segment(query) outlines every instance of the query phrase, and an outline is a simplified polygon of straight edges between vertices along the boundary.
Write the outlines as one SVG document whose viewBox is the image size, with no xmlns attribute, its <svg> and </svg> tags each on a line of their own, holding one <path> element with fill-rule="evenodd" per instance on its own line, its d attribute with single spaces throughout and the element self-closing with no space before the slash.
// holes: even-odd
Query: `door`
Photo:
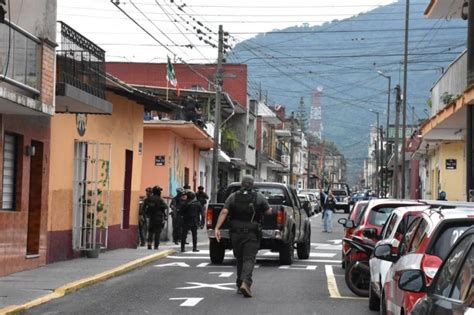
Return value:
<svg viewBox="0 0 474 315">
<path fill-rule="evenodd" d="M 133 163 L 133 151 L 126 150 L 125 155 L 125 165 L 124 188 L 123 208 L 122 229 L 128 229 L 130 224 L 130 218 L 131 196 L 132 173 Z"/>
<path fill-rule="evenodd" d="M 43 143 L 33 140 L 30 147 L 34 148 L 34 153 L 30 158 L 30 176 L 29 193 L 28 216 L 27 239 L 27 255 L 39 255 L 39 249 L 41 226 L 41 215 L 42 195 L 43 165 Z"/>
</svg>

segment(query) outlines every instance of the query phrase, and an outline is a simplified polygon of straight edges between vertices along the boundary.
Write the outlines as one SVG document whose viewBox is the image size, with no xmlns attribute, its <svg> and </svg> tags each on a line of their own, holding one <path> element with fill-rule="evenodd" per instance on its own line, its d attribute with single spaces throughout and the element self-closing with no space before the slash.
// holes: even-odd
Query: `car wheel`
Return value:
<svg viewBox="0 0 474 315">
<path fill-rule="evenodd" d="M 294 238 L 293 235 L 287 243 L 283 242 L 280 244 L 279 253 L 279 261 L 281 265 L 291 265 L 293 261 L 294 253 Z"/>
<path fill-rule="evenodd" d="M 224 259 L 225 253 L 225 248 L 222 242 L 217 242 L 217 240 L 215 239 L 210 239 L 209 242 L 209 251 L 210 259 L 213 264 L 222 264 Z"/>
<path fill-rule="evenodd" d="M 346 265 L 345 272 L 345 281 L 349 289 L 355 294 L 359 296 L 365 297 L 369 297 L 369 291 L 370 273 L 368 265 L 368 261 L 352 261 Z M 362 264 L 366 264 L 366 266 L 360 267 L 358 263 Z"/>
<path fill-rule="evenodd" d="M 311 245 L 311 229 L 309 228 L 306 239 L 301 243 L 298 243 L 297 246 L 297 254 L 299 259 L 308 259 L 310 255 Z"/>
<path fill-rule="evenodd" d="M 369 291 L 369 309 L 375 311 L 379 311 L 380 309 L 380 298 L 376 295 L 374 291 L 373 292 L 372 282 L 370 282 Z"/>
</svg>

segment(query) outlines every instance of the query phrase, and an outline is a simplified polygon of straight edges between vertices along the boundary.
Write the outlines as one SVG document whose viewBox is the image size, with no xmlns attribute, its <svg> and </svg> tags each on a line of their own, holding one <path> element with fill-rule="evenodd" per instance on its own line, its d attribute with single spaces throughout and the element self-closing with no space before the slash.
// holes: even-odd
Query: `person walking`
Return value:
<svg viewBox="0 0 474 315">
<path fill-rule="evenodd" d="M 192 235 L 193 252 L 200 252 L 197 248 L 197 232 L 198 224 L 201 219 L 202 208 L 201 203 L 197 200 L 194 192 L 190 191 L 185 193 L 186 199 L 186 204 L 182 206 L 179 214 L 182 218 L 183 226 L 182 225 L 181 246 L 181 252 L 185 252 L 185 247 L 187 235 L 190 230 Z"/>
<path fill-rule="evenodd" d="M 181 218 L 178 214 L 185 201 L 182 200 L 181 197 L 185 192 L 183 188 L 177 188 L 176 191 L 176 196 L 173 197 L 171 202 L 170 205 L 171 210 L 170 214 L 172 217 L 172 229 L 173 227 L 172 236 L 173 242 L 177 245 L 178 245 L 181 239 L 182 229 L 182 222 Z"/>
<path fill-rule="evenodd" d="M 261 234 L 261 226 L 264 215 L 271 215 L 272 211 L 267 201 L 263 195 L 255 191 L 253 176 L 246 175 L 242 178 L 240 190 L 231 194 L 225 202 L 224 207 L 221 211 L 215 229 L 215 236 L 217 241 L 220 242 L 221 236 L 220 228 L 228 216 L 230 216 L 230 235 L 237 262 L 237 275 L 236 284 L 238 293 L 242 293 L 246 297 L 252 297 L 251 285 L 253 284 L 252 275 L 256 259 L 256 255 L 260 246 Z"/>
<path fill-rule="evenodd" d="M 206 204 L 207 204 L 207 200 L 209 200 L 209 197 L 205 191 L 203 186 L 199 186 L 198 189 L 198 191 L 196 193 L 196 198 L 200 203 L 202 205 L 202 209 L 200 227 L 202 228 L 204 227 Z"/>
<path fill-rule="evenodd" d="M 327 195 L 326 195 L 323 207 L 324 228 L 324 232 L 328 232 L 331 233 L 332 231 L 332 220 L 336 205 L 336 200 L 331 190 L 329 190 Z"/>
<path fill-rule="evenodd" d="M 145 210 L 149 219 L 148 240 L 148 249 L 152 250 L 152 244 L 154 249 L 158 249 L 160 241 L 160 236 L 164 223 L 166 219 L 166 209 L 168 208 L 165 201 L 161 198 L 161 194 L 162 188 L 156 186 L 152 188 L 152 195 L 145 200 Z"/>
<path fill-rule="evenodd" d="M 147 200 L 152 194 L 152 189 L 151 187 L 147 187 L 145 191 L 146 195 L 141 202 L 139 210 L 139 240 L 140 246 L 144 246 L 147 241 L 148 220 L 147 217 L 145 206 L 145 200 Z"/>
</svg>

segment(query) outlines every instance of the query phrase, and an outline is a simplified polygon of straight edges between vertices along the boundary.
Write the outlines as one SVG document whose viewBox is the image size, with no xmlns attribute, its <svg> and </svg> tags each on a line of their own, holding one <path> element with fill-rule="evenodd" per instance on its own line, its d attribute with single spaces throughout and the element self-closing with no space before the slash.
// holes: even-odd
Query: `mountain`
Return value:
<svg viewBox="0 0 474 315">
<path fill-rule="evenodd" d="M 394 123 L 394 96 L 393 89 L 398 83 L 403 88 L 403 69 L 405 1 L 400 1 L 347 19 L 331 21 L 319 26 L 302 25 L 260 34 L 236 45 L 227 58 L 230 62 L 240 62 L 248 64 L 249 82 L 249 93 L 256 98 L 260 87 L 268 96 L 269 103 L 285 104 L 288 113 L 296 111 L 302 96 L 309 112 L 311 101 L 311 91 L 318 87 L 323 89 L 322 105 L 323 138 L 334 141 L 347 160 L 349 181 L 354 185 L 362 170 L 363 160 L 367 158 L 370 127 L 375 124 L 376 116 L 368 109 L 380 112 L 380 124 L 386 126 L 388 80 L 376 73 L 380 71 L 392 78 L 392 89 L 390 121 Z M 409 53 L 407 103 L 407 124 L 426 118 L 431 87 L 445 69 L 466 47 L 467 23 L 461 20 L 431 20 L 424 17 L 423 13 L 430 1 L 424 0 L 412 0 L 410 7 Z"/>
</svg>

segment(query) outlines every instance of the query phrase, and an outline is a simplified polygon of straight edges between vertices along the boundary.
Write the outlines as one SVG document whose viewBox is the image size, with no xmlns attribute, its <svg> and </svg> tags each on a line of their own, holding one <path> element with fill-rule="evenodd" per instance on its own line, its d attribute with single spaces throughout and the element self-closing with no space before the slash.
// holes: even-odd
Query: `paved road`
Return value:
<svg viewBox="0 0 474 315">
<path fill-rule="evenodd" d="M 296 260 L 292 266 L 279 266 L 277 253 L 261 250 L 257 258 L 258 267 L 254 272 L 253 298 L 249 299 L 235 293 L 235 268 L 232 253 L 228 252 L 223 265 L 210 265 L 207 248 L 202 247 L 200 253 L 188 252 L 169 257 L 120 277 L 83 289 L 78 292 L 29 310 L 26 314 L 85 314 L 232 314 L 348 314 L 352 315 L 373 314 L 367 309 L 368 300 L 355 297 L 345 286 L 343 270 L 340 266 L 340 258 L 342 227 L 336 222 L 343 214 L 336 214 L 333 233 L 322 233 L 321 216 L 312 218 L 312 250 L 310 260 Z"/>
</svg>

